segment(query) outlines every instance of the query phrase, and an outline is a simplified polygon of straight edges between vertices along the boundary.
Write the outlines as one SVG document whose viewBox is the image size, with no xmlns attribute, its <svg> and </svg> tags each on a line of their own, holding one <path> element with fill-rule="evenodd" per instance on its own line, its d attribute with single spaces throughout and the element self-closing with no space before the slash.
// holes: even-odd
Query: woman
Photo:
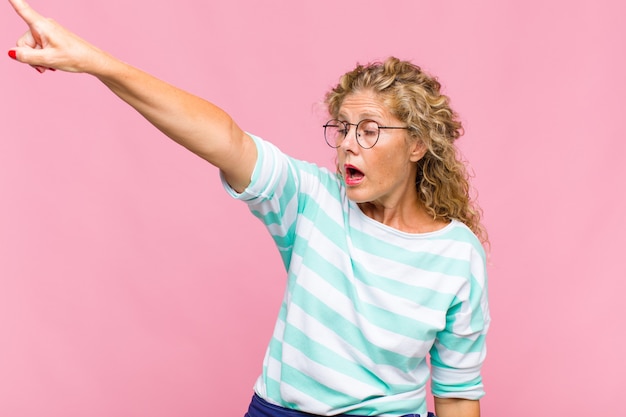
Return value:
<svg viewBox="0 0 626 417">
<path fill-rule="evenodd" d="M 250 210 L 265 223 L 280 251 L 288 274 L 287 290 L 247 415 L 251 417 L 325 415 L 426 416 L 426 384 L 430 376 L 438 417 L 479 417 L 479 400 L 484 394 L 480 371 L 485 355 L 485 337 L 489 323 L 484 252 L 480 243 L 487 242 L 478 211 L 469 198 L 466 170 L 458 158 L 454 144 L 462 128 L 437 82 L 412 64 L 393 58 L 356 69 L 344 75 L 326 99 L 331 119 L 323 126 L 325 139 L 337 151 L 337 173 L 288 157 L 266 141 L 244 132 L 225 112 L 208 102 L 180 90 L 118 60 L 43 17 L 21 0 L 8 0 L 30 28 L 8 55 L 41 71 L 58 70 L 92 74 L 168 136 L 220 169 L 226 191 L 249 204 Z M 425 361 L 429 356 L 432 372 Z"/>
</svg>

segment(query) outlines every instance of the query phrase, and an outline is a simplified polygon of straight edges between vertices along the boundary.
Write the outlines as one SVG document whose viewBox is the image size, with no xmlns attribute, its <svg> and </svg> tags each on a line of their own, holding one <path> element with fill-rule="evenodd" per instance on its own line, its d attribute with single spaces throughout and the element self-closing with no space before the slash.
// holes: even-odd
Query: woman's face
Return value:
<svg viewBox="0 0 626 417">
<path fill-rule="evenodd" d="M 417 162 L 425 153 L 425 148 L 420 141 L 410 137 L 406 129 L 380 129 L 379 139 L 375 146 L 369 149 L 362 148 L 356 141 L 355 126 L 350 126 L 348 133 L 337 149 L 338 169 L 345 182 L 348 198 L 358 203 L 369 203 L 386 207 L 396 207 L 403 203 L 413 203 L 417 197 L 416 184 Z M 340 120 L 355 124 L 365 119 L 375 120 L 380 126 L 406 126 L 406 124 L 394 117 L 377 94 L 371 91 L 353 92 L 345 98 L 336 117 Z"/>
</svg>

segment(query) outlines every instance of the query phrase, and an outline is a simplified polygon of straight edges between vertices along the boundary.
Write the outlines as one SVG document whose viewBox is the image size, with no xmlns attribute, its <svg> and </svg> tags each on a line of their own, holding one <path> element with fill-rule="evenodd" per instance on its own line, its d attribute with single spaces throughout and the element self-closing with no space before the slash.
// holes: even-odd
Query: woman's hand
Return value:
<svg viewBox="0 0 626 417">
<path fill-rule="evenodd" d="M 71 72 L 80 72 L 97 73 L 99 66 L 106 65 L 107 54 L 70 32 L 54 21 L 44 17 L 34 10 L 23 0 L 9 0 L 16 12 L 30 28 L 16 43 L 17 47 L 9 49 L 9 57 L 30 65 L 38 71 L 42 73 L 48 70 L 61 70 Z"/>
<path fill-rule="evenodd" d="M 454 398 L 444 398 L 434 397 L 435 413 L 438 417 L 480 417 L 480 404 L 478 400 L 470 400 Z"/>
</svg>

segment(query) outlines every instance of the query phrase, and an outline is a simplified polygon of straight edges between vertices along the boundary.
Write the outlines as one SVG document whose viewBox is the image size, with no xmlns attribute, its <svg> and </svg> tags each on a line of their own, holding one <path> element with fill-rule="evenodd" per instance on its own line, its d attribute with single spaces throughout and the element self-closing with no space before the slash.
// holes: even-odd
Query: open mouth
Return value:
<svg viewBox="0 0 626 417">
<path fill-rule="evenodd" d="M 355 167 L 351 165 L 344 165 L 345 173 L 345 181 L 347 185 L 354 185 L 360 183 L 364 177 L 364 173 Z"/>
</svg>

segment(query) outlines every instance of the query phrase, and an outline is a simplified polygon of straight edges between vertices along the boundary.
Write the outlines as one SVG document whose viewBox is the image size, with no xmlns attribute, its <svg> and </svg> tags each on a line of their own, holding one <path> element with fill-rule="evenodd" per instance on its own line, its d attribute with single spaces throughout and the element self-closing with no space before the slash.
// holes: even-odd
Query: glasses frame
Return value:
<svg viewBox="0 0 626 417">
<path fill-rule="evenodd" d="M 401 129 L 408 130 L 411 128 L 407 126 L 399 127 L 401 126 L 382 126 L 374 120 L 370 119 L 364 119 L 355 124 L 337 119 L 330 119 L 322 126 L 324 129 L 324 135 L 325 141 L 330 148 L 336 149 L 340 147 L 342 142 L 348 135 L 350 131 L 350 126 L 355 126 L 355 135 L 356 141 L 359 146 L 364 149 L 371 149 L 377 144 L 380 137 L 380 129 Z M 363 146 L 359 139 L 358 130 L 360 125 L 365 122 L 371 122 L 375 123 L 378 127 L 378 134 L 376 139 L 371 146 Z M 343 124 L 346 132 L 339 144 L 333 144 L 328 140 L 326 132 L 328 127 L 334 126 L 337 124 Z"/>
</svg>

